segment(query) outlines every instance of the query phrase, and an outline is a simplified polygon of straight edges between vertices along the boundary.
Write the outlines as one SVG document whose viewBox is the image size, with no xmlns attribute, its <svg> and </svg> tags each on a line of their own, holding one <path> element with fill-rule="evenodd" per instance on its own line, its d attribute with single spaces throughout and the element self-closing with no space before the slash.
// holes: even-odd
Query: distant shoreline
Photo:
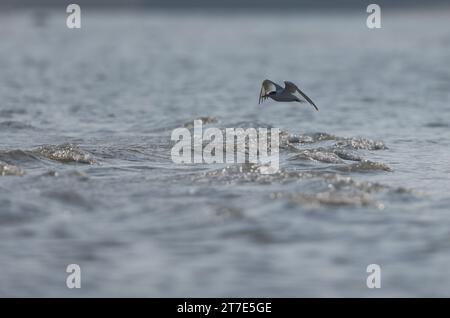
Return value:
<svg viewBox="0 0 450 318">
<path fill-rule="evenodd" d="M 358 10 L 367 6 L 371 2 L 362 2 L 359 0 L 349 0 L 337 2 L 330 0 L 315 1 L 309 0 L 280 0 L 275 2 L 268 0 L 231 0 L 218 2 L 214 2 L 206 0 L 194 0 L 190 1 L 176 0 L 134 0 L 126 1 L 112 0 L 108 1 L 102 0 L 78 0 L 73 2 L 83 7 L 93 7 L 103 9 L 160 9 L 183 10 L 211 9 L 212 10 L 220 9 L 227 10 L 275 10 L 279 11 L 296 9 L 301 10 L 323 10 L 327 11 L 343 9 L 344 10 Z M 437 7 L 441 8 L 446 7 L 450 8 L 450 3 L 446 0 L 435 0 L 432 2 L 400 0 L 394 2 L 386 0 L 379 0 L 375 2 L 384 8 L 395 9 L 423 9 L 427 8 L 432 9 Z M 4 9 L 41 8 L 58 7 L 68 5 L 57 0 L 4 0 L 0 2 L 0 8 Z"/>
</svg>

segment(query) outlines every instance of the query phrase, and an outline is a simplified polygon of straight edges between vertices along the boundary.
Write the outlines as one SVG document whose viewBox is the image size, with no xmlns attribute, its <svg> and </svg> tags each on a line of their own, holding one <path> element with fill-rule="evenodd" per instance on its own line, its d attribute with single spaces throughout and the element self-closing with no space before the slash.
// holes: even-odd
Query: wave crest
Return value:
<svg viewBox="0 0 450 318">
<path fill-rule="evenodd" d="M 0 176 L 23 176 L 25 173 L 26 172 L 22 169 L 16 166 L 0 162 Z"/>
<path fill-rule="evenodd" d="M 383 163 L 370 161 L 368 160 L 362 160 L 360 162 L 343 166 L 341 166 L 337 167 L 338 170 L 346 172 L 359 172 L 374 171 L 379 170 L 383 171 L 392 172 L 393 170 L 392 168 L 387 165 Z"/>
<path fill-rule="evenodd" d="M 65 163 L 69 163 L 73 162 L 77 163 L 92 164 L 96 162 L 93 156 L 89 153 L 79 148 L 78 145 L 67 143 L 68 144 L 56 145 L 48 145 L 39 147 L 36 149 L 32 150 L 32 153 L 38 156 L 46 158 L 51 160 L 60 162 Z"/>
</svg>

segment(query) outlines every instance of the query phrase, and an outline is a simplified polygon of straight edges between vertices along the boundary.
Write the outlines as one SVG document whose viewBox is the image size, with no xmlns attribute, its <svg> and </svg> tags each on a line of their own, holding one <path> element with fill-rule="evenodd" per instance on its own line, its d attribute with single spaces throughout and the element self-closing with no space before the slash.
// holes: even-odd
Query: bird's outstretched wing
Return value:
<svg viewBox="0 0 450 318">
<path fill-rule="evenodd" d="M 267 96 L 270 92 L 282 90 L 283 88 L 277 84 L 267 79 L 262 82 L 262 84 L 261 89 L 259 97 L 259 104 L 260 104 L 268 98 Z"/>
<path fill-rule="evenodd" d="M 284 81 L 285 85 L 285 90 L 290 93 L 294 93 L 297 92 L 307 101 L 318 111 L 319 110 L 318 108 L 312 100 L 305 94 L 293 83 L 289 81 Z"/>
</svg>

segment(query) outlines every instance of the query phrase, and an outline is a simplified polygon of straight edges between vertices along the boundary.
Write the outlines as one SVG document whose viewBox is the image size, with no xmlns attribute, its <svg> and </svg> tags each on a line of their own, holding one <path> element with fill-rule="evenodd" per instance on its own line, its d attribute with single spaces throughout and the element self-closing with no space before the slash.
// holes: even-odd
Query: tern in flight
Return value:
<svg viewBox="0 0 450 318">
<path fill-rule="evenodd" d="M 270 97 L 272 99 L 279 102 L 301 102 L 299 103 L 307 102 L 310 104 L 318 111 L 318 108 L 310 98 L 305 94 L 293 83 L 288 81 L 284 81 L 285 87 L 283 88 L 279 85 L 267 79 L 263 81 L 259 98 L 259 104 L 260 104 Z"/>
</svg>

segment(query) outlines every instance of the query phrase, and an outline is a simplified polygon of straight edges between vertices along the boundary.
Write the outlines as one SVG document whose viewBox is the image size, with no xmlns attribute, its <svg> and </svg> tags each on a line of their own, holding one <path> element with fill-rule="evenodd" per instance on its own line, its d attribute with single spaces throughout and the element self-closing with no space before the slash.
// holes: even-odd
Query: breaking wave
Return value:
<svg viewBox="0 0 450 318">
<path fill-rule="evenodd" d="M 411 193 L 407 190 L 377 183 L 358 181 L 349 176 L 349 173 L 382 172 L 391 172 L 392 168 L 381 162 L 376 162 L 366 158 L 372 151 L 387 150 L 387 146 L 381 141 L 358 137 L 342 137 L 324 132 L 309 134 L 292 134 L 287 131 L 280 131 L 280 168 L 276 173 L 266 174 L 269 166 L 251 163 L 227 165 L 223 164 L 209 165 L 205 168 L 185 169 L 175 169 L 176 175 L 170 174 L 166 176 L 171 179 L 189 180 L 195 183 L 252 183 L 265 185 L 278 184 L 296 184 L 295 191 L 269 192 L 271 198 L 284 200 L 289 203 L 305 206 L 368 206 L 382 207 L 382 200 L 376 195 L 382 193 Z M 97 158 L 110 162 L 115 158 L 121 161 L 161 163 L 170 161 L 170 150 L 173 143 L 169 138 L 160 136 L 135 144 L 126 143 L 114 146 L 109 144 L 86 150 L 73 143 L 40 146 L 29 150 L 18 150 L 0 151 L 0 175 L 22 175 L 26 172 L 16 165 L 26 165 L 30 162 L 40 161 L 45 163 L 49 160 L 61 163 L 71 163 L 92 164 L 97 163 Z M 252 122 L 243 122 L 228 126 L 239 128 L 260 127 L 271 128 L 268 124 Z M 205 125 L 220 122 L 214 117 L 199 117 Z M 41 176 L 57 177 L 62 174 L 52 168 Z M 189 129 L 193 129 L 193 121 L 184 125 Z M 88 175 L 76 175 L 82 179 L 87 179 Z M 249 149 L 247 144 L 244 151 L 247 153 Z M 237 146 L 234 150 L 235 155 L 239 150 Z M 251 135 L 250 139 L 260 137 Z M 241 130 L 235 133 L 246 133 Z M 269 140 L 267 147 L 272 146 Z M 224 154 L 227 149 L 224 143 Z M 225 132 L 225 128 L 218 128 Z M 268 138 L 273 138 L 269 133 Z"/>
<path fill-rule="evenodd" d="M 370 160 L 363 160 L 357 163 L 346 165 L 337 167 L 338 170 L 348 172 L 362 172 L 379 170 L 383 171 L 387 171 L 389 172 L 394 171 L 390 167 L 383 163 L 368 161 Z"/>
<path fill-rule="evenodd" d="M 416 193 L 412 190 L 401 187 L 395 187 L 376 182 L 360 181 L 348 176 L 339 173 L 320 170 L 292 170 L 281 168 L 277 173 L 271 174 L 261 174 L 261 166 L 254 164 L 231 165 L 220 169 L 191 174 L 190 182 L 201 183 L 209 183 L 244 184 L 248 183 L 265 185 L 284 184 L 295 184 L 294 191 L 289 191 L 271 192 L 269 196 L 273 199 L 281 199 L 287 202 L 297 204 L 308 207 L 324 206 L 347 206 L 384 208 L 384 204 L 382 199 L 382 195 L 392 195 L 405 194 L 413 197 L 417 197 Z"/>
<path fill-rule="evenodd" d="M 16 166 L 0 162 L 0 176 L 23 176 L 25 173 L 26 172 L 22 169 Z"/>
<path fill-rule="evenodd" d="M 304 150 L 300 152 L 301 153 L 290 158 L 290 160 L 300 159 L 303 160 L 311 160 L 318 161 L 326 163 L 336 163 L 334 164 L 344 163 L 344 159 L 343 161 L 338 155 L 333 152 L 325 150 L 317 149 L 313 149 L 309 150 Z"/>
<path fill-rule="evenodd" d="M 39 147 L 31 151 L 35 155 L 55 161 L 66 163 L 77 163 L 92 164 L 96 162 L 92 155 L 85 151 L 80 149 L 76 144 L 69 144 L 55 145 L 48 145 Z"/>
<path fill-rule="evenodd" d="M 361 181 L 354 179 L 352 173 L 368 173 L 393 172 L 392 168 L 385 163 L 371 160 L 370 156 L 373 151 L 389 150 L 383 141 L 359 137 L 343 137 L 323 132 L 308 134 L 293 134 L 287 131 L 280 131 L 280 168 L 276 173 L 266 174 L 260 173 L 268 167 L 258 164 L 250 163 L 226 165 L 192 171 L 186 175 L 185 171 L 174 177 L 184 181 L 187 175 L 190 181 L 195 183 L 258 184 L 264 185 L 289 184 L 296 185 L 279 192 L 270 192 L 270 198 L 283 200 L 287 203 L 308 207 L 327 206 L 339 207 L 343 206 L 384 208 L 385 195 L 390 196 L 404 194 L 416 197 L 416 193 L 412 190 L 400 187 L 395 187 L 375 182 Z M 271 127 L 260 123 L 240 123 L 239 126 L 229 125 L 233 127 Z"/>
<path fill-rule="evenodd" d="M 13 164 L 24 164 L 41 160 L 41 158 L 63 163 L 75 163 L 92 164 L 96 162 L 96 161 L 93 155 L 81 149 L 76 144 L 65 143 L 67 144 L 55 145 L 48 145 L 42 146 L 29 150 L 24 150 L 18 149 L 14 150 L 0 151 L 0 160 Z"/>
</svg>

